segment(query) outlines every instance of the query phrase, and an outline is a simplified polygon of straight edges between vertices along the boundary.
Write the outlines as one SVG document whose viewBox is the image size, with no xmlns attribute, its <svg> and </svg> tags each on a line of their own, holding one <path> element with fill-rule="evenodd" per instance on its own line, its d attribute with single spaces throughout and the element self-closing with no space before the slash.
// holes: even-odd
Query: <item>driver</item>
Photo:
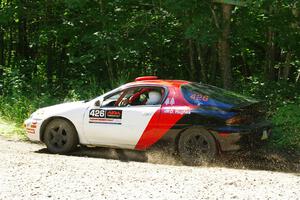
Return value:
<svg viewBox="0 0 300 200">
<path fill-rule="evenodd" d="M 160 92 L 156 91 L 150 91 L 148 94 L 149 97 L 146 103 L 146 105 L 156 105 L 160 103 L 161 99 L 162 96 Z"/>
<path fill-rule="evenodd" d="M 129 101 L 129 99 L 125 97 L 119 102 L 118 106 L 120 107 L 124 107 L 128 105 Z"/>
</svg>

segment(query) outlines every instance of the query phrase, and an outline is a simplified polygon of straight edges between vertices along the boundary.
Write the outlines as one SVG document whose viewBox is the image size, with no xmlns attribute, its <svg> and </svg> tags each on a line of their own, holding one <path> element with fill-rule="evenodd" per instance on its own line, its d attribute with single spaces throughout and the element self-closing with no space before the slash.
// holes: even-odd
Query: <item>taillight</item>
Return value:
<svg viewBox="0 0 300 200">
<path fill-rule="evenodd" d="M 245 117 L 240 116 L 236 116 L 231 118 L 227 120 L 226 119 L 226 124 L 229 125 L 234 125 L 241 124 L 247 120 Z"/>
</svg>

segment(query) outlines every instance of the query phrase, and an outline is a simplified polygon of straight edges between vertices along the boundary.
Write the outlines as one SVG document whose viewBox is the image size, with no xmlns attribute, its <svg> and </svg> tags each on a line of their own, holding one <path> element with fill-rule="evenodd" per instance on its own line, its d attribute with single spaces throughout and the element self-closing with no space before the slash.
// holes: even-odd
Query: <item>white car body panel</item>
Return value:
<svg viewBox="0 0 300 200">
<path fill-rule="evenodd" d="M 77 131 L 79 139 L 79 143 L 84 145 L 105 146 L 119 147 L 121 148 L 134 149 L 154 114 L 161 108 L 161 105 L 152 106 L 154 105 L 129 106 L 127 107 L 102 107 L 94 105 L 98 100 L 102 101 L 104 97 L 108 96 L 129 87 L 121 86 L 88 102 L 82 102 L 84 101 L 77 102 L 65 103 L 47 107 L 39 109 L 31 115 L 31 117 L 24 122 L 27 132 L 28 138 L 33 141 L 41 141 L 41 136 L 40 138 L 42 124 L 52 117 L 60 117 L 68 119 L 75 127 Z M 92 124 L 89 114 L 91 109 L 106 110 L 106 111 L 113 110 L 122 110 L 122 115 L 121 119 L 115 119 L 112 121 L 116 124 L 102 123 L 94 123 L 99 121 L 102 119 L 95 119 Z M 153 123 L 157 124 L 154 120 Z"/>
<path fill-rule="evenodd" d="M 134 149 L 150 120 L 156 111 L 160 109 L 160 106 L 148 106 L 120 107 L 102 108 L 98 106 L 95 106 L 95 102 L 103 96 L 101 96 L 89 102 L 77 102 L 65 103 L 43 108 L 32 114 L 32 116 L 24 122 L 27 132 L 28 138 L 33 141 L 40 141 L 40 134 L 41 125 L 48 119 L 54 117 L 60 117 L 65 118 L 72 122 L 76 129 L 78 134 L 80 144 L 100 146 L 110 146 L 130 149 Z M 89 123 L 89 112 L 91 109 L 114 110 L 122 110 L 123 114 L 120 120 L 121 124 Z M 38 113 L 44 113 L 42 114 L 36 114 Z M 31 128 L 33 126 L 36 128 Z"/>
<path fill-rule="evenodd" d="M 25 125 L 27 130 L 27 136 L 28 136 L 30 140 L 36 141 L 40 141 L 40 128 L 44 121 L 52 117 L 60 117 L 65 118 L 71 121 L 75 127 L 78 133 L 79 139 L 81 144 L 86 144 L 88 143 L 84 136 L 83 131 L 83 119 L 84 113 L 87 109 L 89 105 L 88 103 L 80 102 L 74 102 L 70 103 L 65 103 L 39 109 L 37 112 L 33 113 L 31 117 L 24 122 Z M 35 127 L 33 131 L 30 127 L 35 124 L 36 124 L 36 129 Z M 42 113 L 44 114 L 38 114 L 38 112 Z M 31 131 L 28 131 L 28 129 L 31 129 Z"/>
<path fill-rule="evenodd" d="M 112 110 L 122 110 L 122 115 L 121 119 L 116 121 L 118 123 L 112 122 L 114 123 L 101 122 L 89 123 L 90 119 L 88 111 L 84 118 L 84 132 L 89 143 L 93 145 L 97 145 L 104 146 L 106 145 L 130 149 L 134 149 L 150 120 L 156 111 L 159 110 L 160 106 L 135 106 L 133 107 L 122 107 L 114 108 L 116 107 L 106 108 L 101 108 L 101 110 L 105 110 L 106 112 Z M 89 111 L 92 109 L 97 109 L 97 107 L 93 106 L 89 108 Z"/>
</svg>

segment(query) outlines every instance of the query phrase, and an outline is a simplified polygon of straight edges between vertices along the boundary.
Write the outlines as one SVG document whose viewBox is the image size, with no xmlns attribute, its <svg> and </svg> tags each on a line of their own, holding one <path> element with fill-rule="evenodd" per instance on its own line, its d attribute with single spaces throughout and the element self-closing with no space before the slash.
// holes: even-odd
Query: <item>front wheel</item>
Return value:
<svg viewBox="0 0 300 200">
<path fill-rule="evenodd" d="M 77 133 L 73 125 L 67 121 L 63 119 L 53 119 L 47 126 L 45 130 L 44 138 L 44 142 L 46 145 L 50 153 L 55 153 L 62 154 L 67 153 L 75 149 L 79 142 Z"/>
<path fill-rule="evenodd" d="M 202 165 L 206 163 L 209 163 L 213 161 L 217 154 L 217 149 L 216 142 L 214 138 L 209 132 L 205 130 L 201 130 L 193 129 L 183 133 L 182 134 L 179 139 L 178 144 L 178 152 L 181 159 L 184 164 L 189 165 Z"/>
</svg>

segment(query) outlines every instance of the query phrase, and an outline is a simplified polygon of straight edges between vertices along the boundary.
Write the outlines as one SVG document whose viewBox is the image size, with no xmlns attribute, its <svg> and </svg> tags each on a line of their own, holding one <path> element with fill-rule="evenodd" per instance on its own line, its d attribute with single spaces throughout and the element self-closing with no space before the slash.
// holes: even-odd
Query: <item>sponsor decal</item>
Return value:
<svg viewBox="0 0 300 200">
<path fill-rule="evenodd" d="M 175 114 L 183 115 L 187 114 L 191 114 L 191 112 L 188 108 L 188 110 L 175 110 Z"/>
<path fill-rule="evenodd" d="M 175 114 L 182 115 L 191 114 L 191 112 L 190 108 L 186 107 L 188 108 L 174 108 L 170 107 L 172 108 L 164 108 L 162 112 L 166 114 Z"/>
<path fill-rule="evenodd" d="M 122 115 L 122 111 L 120 110 L 108 110 L 106 113 L 106 117 L 108 118 L 121 119 Z"/>
<path fill-rule="evenodd" d="M 35 134 L 35 129 L 31 128 L 26 128 L 27 133 L 31 134 Z"/>
<path fill-rule="evenodd" d="M 25 124 L 26 132 L 29 134 L 35 134 L 35 131 L 37 127 L 37 122 L 34 121 L 34 122 L 29 123 Z"/>
<path fill-rule="evenodd" d="M 111 110 L 95 109 L 91 109 L 89 112 L 89 123 L 94 123 L 111 124 L 121 124 L 122 114 L 122 110 Z"/>
</svg>

